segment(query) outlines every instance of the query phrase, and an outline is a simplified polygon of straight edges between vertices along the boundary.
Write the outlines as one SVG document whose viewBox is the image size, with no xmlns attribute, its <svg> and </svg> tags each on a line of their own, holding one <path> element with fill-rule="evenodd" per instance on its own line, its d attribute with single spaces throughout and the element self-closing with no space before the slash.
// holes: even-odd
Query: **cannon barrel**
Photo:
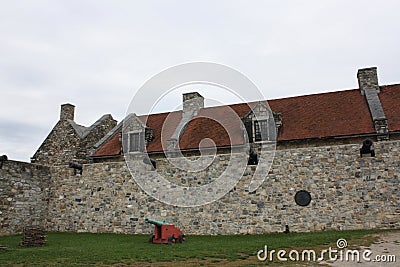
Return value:
<svg viewBox="0 0 400 267">
<path fill-rule="evenodd" d="M 146 218 L 145 221 L 147 223 L 153 224 L 159 226 L 164 225 L 168 225 L 171 224 L 163 221 L 161 221 L 155 220 Z"/>
<path fill-rule="evenodd" d="M 258 163 L 258 154 L 252 149 L 251 148 L 249 152 L 248 165 L 257 165 Z"/>
<path fill-rule="evenodd" d="M 3 166 L 3 162 L 7 161 L 8 159 L 9 158 L 5 155 L 1 155 L 3 156 L 0 156 L 0 170 Z"/>
<path fill-rule="evenodd" d="M 75 169 L 82 170 L 82 164 L 71 162 L 69 164 L 69 168 L 74 168 Z"/>
<path fill-rule="evenodd" d="M 369 139 L 367 139 L 363 141 L 363 145 L 362 148 L 365 149 L 370 149 L 373 144 L 373 142 Z"/>
<path fill-rule="evenodd" d="M 80 175 L 82 175 L 83 169 L 83 165 L 79 163 L 71 162 L 69 164 L 69 168 L 73 168 L 74 169 L 74 173 L 76 176 L 77 169 L 80 173 Z"/>
<path fill-rule="evenodd" d="M 361 148 L 360 149 L 360 156 L 363 157 L 363 155 L 368 155 L 368 153 L 371 157 L 375 157 L 375 152 L 373 146 L 373 141 L 369 139 L 365 139 L 367 140 L 364 140 Z"/>
<path fill-rule="evenodd" d="M 146 157 L 143 158 L 143 163 L 150 165 L 152 165 L 152 166 L 155 171 L 156 167 L 156 160 L 154 160 L 146 156 Z"/>
</svg>

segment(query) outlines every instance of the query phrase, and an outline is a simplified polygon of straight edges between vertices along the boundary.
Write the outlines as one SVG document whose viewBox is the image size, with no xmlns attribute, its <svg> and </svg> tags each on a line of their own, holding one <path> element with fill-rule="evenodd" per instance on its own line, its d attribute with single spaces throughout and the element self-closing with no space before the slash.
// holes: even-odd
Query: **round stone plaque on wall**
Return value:
<svg viewBox="0 0 400 267">
<path fill-rule="evenodd" d="M 295 195 L 295 200 L 296 204 L 300 205 L 301 206 L 308 206 L 310 204 L 311 200 L 311 195 L 308 191 L 304 190 L 299 190 Z"/>
</svg>

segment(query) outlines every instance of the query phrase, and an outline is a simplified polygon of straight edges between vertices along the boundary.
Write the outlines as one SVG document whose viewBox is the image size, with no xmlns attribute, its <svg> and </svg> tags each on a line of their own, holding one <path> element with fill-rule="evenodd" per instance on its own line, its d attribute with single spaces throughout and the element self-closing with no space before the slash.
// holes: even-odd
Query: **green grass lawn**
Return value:
<svg viewBox="0 0 400 267">
<path fill-rule="evenodd" d="M 0 236 L 0 246 L 7 246 L 10 250 L 0 251 L 0 266 L 46 266 L 50 265 L 57 266 L 99 266 L 110 265 L 127 266 L 131 265 L 136 266 L 156 265 L 161 266 L 178 265 L 182 266 L 199 265 L 209 266 L 226 264 L 230 266 L 239 263 L 244 265 L 253 266 L 260 263 L 254 255 L 267 244 L 269 249 L 288 248 L 298 248 L 302 249 L 311 248 L 326 248 L 330 245 L 334 247 L 338 238 L 346 238 L 349 245 L 368 244 L 373 242 L 368 235 L 379 231 L 356 230 L 358 231 L 329 231 L 309 233 L 293 233 L 287 234 L 279 233 L 259 235 L 204 236 L 187 236 L 186 243 L 169 245 L 148 243 L 149 235 L 100 234 L 80 233 L 47 233 L 46 246 L 28 248 L 18 246 L 22 235 L 10 236 Z"/>
</svg>

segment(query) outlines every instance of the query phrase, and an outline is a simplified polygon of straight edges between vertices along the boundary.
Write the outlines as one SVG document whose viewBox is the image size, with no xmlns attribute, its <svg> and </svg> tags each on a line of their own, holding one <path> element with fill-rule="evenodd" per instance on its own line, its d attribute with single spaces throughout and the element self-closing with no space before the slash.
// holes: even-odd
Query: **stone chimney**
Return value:
<svg viewBox="0 0 400 267">
<path fill-rule="evenodd" d="M 377 74 L 377 67 L 371 67 L 369 68 L 359 69 L 357 75 L 359 87 L 362 95 L 365 95 L 369 108 L 376 132 L 377 132 L 377 140 L 389 140 L 388 130 L 388 126 L 387 119 L 385 115 L 378 95 L 380 91 Z"/>
<path fill-rule="evenodd" d="M 187 125 L 193 117 L 197 116 L 201 108 L 204 108 L 204 97 L 197 92 L 193 92 L 189 93 L 183 93 L 183 111 L 182 118 L 175 130 L 173 134 L 169 140 L 167 140 L 167 145 L 169 152 L 177 148 L 179 140 L 185 129 Z"/>
<path fill-rule="evenodd" d="M 60 120 L 74 120 L 74 116 L 75 106 L 71 104 L 67 103 L 66 104 L 62 104 L 61 107 L 60 116 Z"/>
<path fill-rule="evenodd" d="M 202 96 L 197 92 L 193 92 L 189 93 L 184 93 L 183 96 L 183 116 L 188 117 L 192 117 L 197 115 L 201 108 L 204 108 L 204 97 Z"/>
<path fill-rule="evenodd" d="M 377 67 L 371 67 L 369 68 L 359 69 L 357 75 L 360 91 L 361 89 L 361 94 L 364 95 L 366 91 L 376 91 L 378 94 L 380 91 L 378 82 L 377 71 Z"/>
</svg>

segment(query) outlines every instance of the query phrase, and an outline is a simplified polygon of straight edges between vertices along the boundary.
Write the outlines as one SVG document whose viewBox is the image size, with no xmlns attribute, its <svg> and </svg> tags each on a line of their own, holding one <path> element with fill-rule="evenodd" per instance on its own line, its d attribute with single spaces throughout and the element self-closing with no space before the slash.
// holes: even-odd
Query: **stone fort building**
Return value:
<svg viewBox="0 0 400 267">
<path fill-rule="evenodd" d="M 308 231 L 336 229 L 400 228 L 400 84 L 378 85 L 377 68 L 358 69 L 358 89 L 269 100 L 270 115 L 264 101 L 215 107 L 204 107 L 204 98 L 198 93 L 183 94 L 183 110 L 142 116 L 133 115 L 125 119 L 133 122 L 131 131 L 124 137 L 124 123 L 115 121 L 111 115 L 105 115 L 88 128 L 74 122 L 74 105 L 62 104 L 59 120 L 28 163 L 8 160 L 3 156 L 0 161 L 0 234 L 13 234 L 21 232 L 24 225 L 42 225 L 48 231 L 106 232 L 125 233 L 151 233 L 152 227 L 144 222 L 145 217 L 172 222 L 188 234 L 250 234 L 283 231 L 287 225 L 291 231 Z M 156 170 L 168 176 L 171 182 L 184 186 L 201 186 L 211 182 L 224 171 L 236 146 L 241 144 L 248 140 L 252 149 L 253 162 L 250 159 L 240 182 L 218 201 L 195 207 L 181 207 L 165 204 L 145 193 L 131 176 L 124 158 L 144 150 L 156 165 Z M 179 150 L 185 158 L 198 159 L 202 152 L 198 145 L 206 138 L 213 139 L 217 152 L 210 165 L 204 170 L 198 172 L 178 171 L 164 158 L 167 151 Z M 257 167 L 257 155 L 269 139 L 268 127 L 272 122 L 277 136 L 275 157 L 266 179 L 255 191 L 248 190 L 248 185 Z M 206 117 L 211 114 L 223 122 L 228 108 L 236 113 L 245 127 L 227 123 L 236 135 L 231 140 L 222 126 Z M 162 138 L 161 128 L 167 119 L 169 125 Z M 70 168 L 70 162 L 83 168 Z M 295 198 L 299 192 L 303 193 L 303 197 Z"/>
</svg>

